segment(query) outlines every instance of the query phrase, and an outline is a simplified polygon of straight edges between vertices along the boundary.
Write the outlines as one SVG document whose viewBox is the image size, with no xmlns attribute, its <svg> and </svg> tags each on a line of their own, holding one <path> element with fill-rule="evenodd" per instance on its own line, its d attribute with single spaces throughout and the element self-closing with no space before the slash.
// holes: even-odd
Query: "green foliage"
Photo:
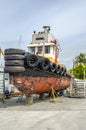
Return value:
<svg viewBox="0 0 86 130">
<path fill-rule="evenodd" d="M 82 65 L 77 65 L 79 66 L 74 67 L 73 71 L 73 75 L 77 78 L 80 79 L 84 79 L 84 73 L 86 73 L 86 66 Z"/>
<path fill-rule="evenodd" d="M 86 54 L 80 53 L 80 55 L 76 57 L 75 56 L 75 61 L 73 62 L 77 63 L 75 67 L 74 65 L 74 68 L 69 70 L 69 73 L 74 75 L 76 77 L 74 78 L 80 79 L 84 79 L 84 76 L 86 79 Z"/>
<path fill-rule="evenodd" d="M 75 57 L 75 62 L 78 63 L 78 62 L 81 63 L 86 64 L 86 54 L 84 53 L 80 53 L 79 56 Z"/>
</svg>

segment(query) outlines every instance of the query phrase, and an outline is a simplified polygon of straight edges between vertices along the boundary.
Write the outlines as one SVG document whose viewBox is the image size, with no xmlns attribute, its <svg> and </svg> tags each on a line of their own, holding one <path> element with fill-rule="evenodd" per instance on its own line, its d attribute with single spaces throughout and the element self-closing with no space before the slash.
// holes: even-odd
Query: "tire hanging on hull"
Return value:
<svg viewBox="0 0 86 130">
<path fill-rule="evenodd" d="M 24 60 L 8 60 L 6 61 L 5 62 L 5 66 L 24 66 Z"/>
<path fill-rule="evenodd" d="M 59 65 L 57 65 L 56 70 L 56 74 L 60 74 L 61 70 L 61 66 Z"/>
<path fill-rule="evenodd" d="M 20 72 L 24 72 L 25 70 L 25 68 L 21 66 L 7 66 L 4 68 L 4 72 L 7 73 L 15 73 L 18 72 L 16 73 Z"/>
<path fill-rule="evenodd" d="M 42 61 L 38 63 L 40 64 L 38 65 L 40 69 L 45 70 L 43 71 L 47 71 L 48 70 L 50 66 L 50 62 L 48 58 L 43 58 L 39 61 Z"/>
<path fill-rule="evenodd" d="M 50 71 L 54 73 L 56 70 L 56 64 L 55 63 L 51 63 L 50 66 Z"/>
<path fill-rule="evenodd" d="M 5 55 L 18 54 L 24 55 L 25 53 L 25 51 L 21 49 L 9 48 L 10 49 L 5 49 L 4 54 L 5 52 Z"/>
<path fill-rule="evenodd" d="M 5 55 L 5 60 L 21 60 L 25 59 L 24 55 L 17 55 L 11 54 L 13 55 Z"/>
<path fill-rule="evenodd" d="M 27 66 L 33 68 L 37 66 L 38 64 L 38 57 L 36 55 L 32 54 L 28 54 L 25 59 L 26 59 L 26 62 Z"/>
</svg>

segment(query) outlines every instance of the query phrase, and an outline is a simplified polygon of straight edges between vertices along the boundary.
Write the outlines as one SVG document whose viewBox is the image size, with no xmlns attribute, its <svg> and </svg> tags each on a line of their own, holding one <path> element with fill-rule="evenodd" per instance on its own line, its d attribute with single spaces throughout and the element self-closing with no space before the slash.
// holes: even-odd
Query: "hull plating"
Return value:
<svg viewBox="0 0 86 130">
<path fill-rule="evenodd" d="M 15 76 L 14 74 L 13 79 L 13 83 L 16 88 L 21 92 L 24 94 L 28 95 L 29 94 L 35 94 L 35 93 L 37 94 L 51 91 L 52 87 L 53 88 L 57 91 L 63 90 L 70 86 L 71 78 L 67 77 L 68 76 L 53 77 L 29 77 L 20 75 L 18 76 L 19 75 Z"/>
</svg>

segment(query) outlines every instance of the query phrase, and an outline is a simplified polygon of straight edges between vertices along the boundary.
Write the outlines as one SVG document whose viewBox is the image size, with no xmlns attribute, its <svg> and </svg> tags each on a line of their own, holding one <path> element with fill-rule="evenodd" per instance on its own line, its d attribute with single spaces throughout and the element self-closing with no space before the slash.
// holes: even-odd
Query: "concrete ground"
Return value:
<svg viewBox="0 0 86 130">
<path fill-rule="evenodd" d="M 18 111 L 20 112 L 16 111 L 1 111 L 0 114 L 0 130 L 86 130 L 86 111 L 46 111 L 48 112 L 44 111 Z"/>
<path fill-rule="evenodd" d="M 45 100 L 39 100 L 39 98 L 34 96 L 33 104 L 31 105 L 26 104 L 25 101 L 25 96 L 22 101 L 23 102 L 20 102 L 16 103 L 17 100 L 18 102 L 18 97 L 13 98 L 9 99 L 7 99 L 6 98 L 5 103 L 0 102 L 0 111 L 15 111 L 13 110 L 18 111 L 72 111 L 70 110 L 75 111 L 85 111 L 86 109 L 86 99 L 80 98 L 72 98 L 61 96 L 63 97 L 58 97 L 56 98 L 56 102 L 51 102 L 50 98 L 45 98 Z"/>
<path fill-rule="evenodd" d="M 86 99 L 74 98 L 62 97 L 58 97 L 56 103 L 52 102 L 51 103 L 49 98 L 44 99 L 46 100 L 45 101 L 41 101 L 37 98 L 34 98 L 34 102 L 33 105 L 26 105 L 24 101 L 25 101 L 25 97 L 23 100 L 23 102 L 16 103 L 17 99 L 18 98 L 14 98 L 7 100 L 5 100 L 5 104 L 4 105 L 1 101 L 0 104 L 0 130 L 74 130 L 86 130 Z"/>
</svg>

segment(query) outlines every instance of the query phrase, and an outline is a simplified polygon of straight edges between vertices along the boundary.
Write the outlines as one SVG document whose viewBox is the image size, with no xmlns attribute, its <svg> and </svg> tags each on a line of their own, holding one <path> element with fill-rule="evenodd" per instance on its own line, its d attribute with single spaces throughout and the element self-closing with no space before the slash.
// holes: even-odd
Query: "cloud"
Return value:
<svg viewBox="0 0 86 130">
<path fill-rule="evenodd" d="M 81 52 L 86 52 L 86 5 L 86 0 L 53 0 L 55 1 L 49 0 L 42 0 L 44 1 L 36 0 L 23 0 L 25 1 L 17 0 L 0 0 L 0 47 L 2 47 L 4 49 L 10 47 L 19 47 L 19 39 L 20 35 L 22 35 L 22 39 L 21 48 L 26 49 L 27 42 L 28 44 L 31 42 L 32 34 L 34 30 L 39 31 L 41 30 L 43 25 L 50 25 L 52 34 L 59 40 L 60 45 L 62 49 L 62 51 L 60 55 L 60 59 L 62 63 L 63 62 L 69 67 L 67 68 L 71 67 L 72 63 L 72 59 Z"/>
<path fill-rule="evenodd" d="M 86 3 L 84 0 L 80 1 L 75 0 L 77 1 L 72 0 L 68 1 L 69 0 L 63 1 L 64 0 L 59 0 L 51 1 L 53 0 L 47 1 L 45 3 L 45 0 L 41 2 L 39 0 L 33 1 L 29 0 L 22 1 L 18 0 L 13 1 L 9 0 L 9 2 L 3 1 L 2 2 L 0 7 L 1 7 L 0 12 L 3 12 L 0 14 L 1 18 L 0 16 L 1 25 L 0 28 L 2 32 L 2 40 L 4 38 L 9 40 L 11 34 L 13 35 L 11 39 L 15 38 L 14 39 L 21 33 L 28 36 L 28 34 L 32 32 L 35 28 L 39 30 L 42 25 L 49 24 L 52 28 L 52 30 L 56 36 L 57 34 L 59 38 L 69 37 L 70 35 L 74 35 L 83 31 L 86 29 L 86 20 L 85 16 L 86 12 L 85 5 L 86 7 Z M 3 37 L 3 36 L 6 31 L 5 37 Z M 25 36 L 25 38 L 29 38 L 27 37 Z"/>
</svg>

